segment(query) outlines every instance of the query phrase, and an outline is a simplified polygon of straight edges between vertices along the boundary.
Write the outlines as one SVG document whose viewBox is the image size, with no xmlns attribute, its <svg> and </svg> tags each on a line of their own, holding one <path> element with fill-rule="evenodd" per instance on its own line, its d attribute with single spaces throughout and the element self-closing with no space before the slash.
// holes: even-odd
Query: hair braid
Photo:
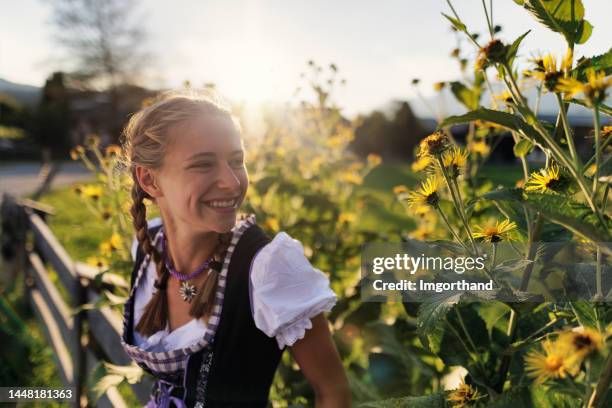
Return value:
<svg viewBox="0 0 612 408">
<path fill-rule="evenodd" d="M 152 242 L 148 232 L 148 224 L 146 218 L 146 207 L 142 201 L 149 196 L 136 181 L 132 188 L 132 195 L 133 203 L 131 209 L 132 217 L 137 239 L 146 254 L 147 254 L 154 260 L 157 273 L 157 278 L 154 285 L 157 290 L 154 294 L 152 298 L 146 306 L 142 316 L 136 326 L 136 330 L 141 334 L 145 336 L 149 336 L 160 330 L 165 328 L 168 315 L 168 305 L 166 293 L 168 275 L 162 256 Z"/>
<path fill-rule="evenodd" d="M 197 292 L 190 310 L 189 314 L 196 318 L 202 318 L 207 321 L 213 311 L 214 301 L 216 294 L 216 290 L 226 252 L 230 244 L 233 235 L 232 232 L 220 234 L 216 247 L 213 252 L 213 256 L 217 264 L 217 268 L 211 268 L 206 279 Z"/>
</svg>

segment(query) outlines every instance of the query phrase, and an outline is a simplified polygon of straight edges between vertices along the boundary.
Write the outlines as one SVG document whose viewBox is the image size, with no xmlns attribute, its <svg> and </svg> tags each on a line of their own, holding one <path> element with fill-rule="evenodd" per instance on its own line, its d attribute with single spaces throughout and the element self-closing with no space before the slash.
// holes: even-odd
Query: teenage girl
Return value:
<svg viewBox="0 0 612 408">
<path fill-rule="evenodd" d="M 229 111 L 211 96 L 184 92 L 165 94 L 132 116 L 124 132 L 124 148 L 133 180 L 131 212 L 136 235 L 132 248 L 134 262 L 130 294 L 125 307 L 122 343 L 126 352 L 156 380 L 148 407 L 267 407 L 271 383 L 282 354 L 287 347 L 314 390 L 317 407 L 350 407 L 350 393 L 341 360 L 332 340 L 325 315 L 337 302 L 326 274 L 312 266 L 305 257 L 301 243 L 283 232 L 269 238 L 256 223 L 254 215 L 237 215 L 247 192 L 249 181 L 244 162 L 244 151 L 239 124 Z M 160 217 L 147 221 L 144 199 L 150 199 L 159 210 Z"/>
</svg>

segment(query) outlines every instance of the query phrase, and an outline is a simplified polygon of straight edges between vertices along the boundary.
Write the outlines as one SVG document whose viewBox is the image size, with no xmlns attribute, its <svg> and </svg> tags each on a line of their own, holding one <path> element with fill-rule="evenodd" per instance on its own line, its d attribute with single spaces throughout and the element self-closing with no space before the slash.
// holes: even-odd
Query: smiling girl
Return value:
<svg viewBox="0 0 612 408">
<path fill-rule="evenodd" d="M 350 407 L 350 394 L 341 361 L 332 339 L 324 312 L 330 311 L 337 301 L 325 274 L 311 265 L 305 257 L 301 243 L 283 232 L 269 238 L 257 224 L 254 215 L 239 215 L 238 211 L 246 196 L 249 182 L 244 162 L 244 151 L 239 124 L 227 109 L 210 96 L 184 92 L 165 94 L 132 116 L 124 132 L 124 148 L 133 180 L 131 212 L 136 235 L 132 249 L 134 264 L 130 294 L 125 307 L 122 343 L 127 353 L 156 380 L 148 407 L 267 407 L 271 383 L 283 352 L 287 348 L 314 389 L 317 407 Z M 144 199 L 150 199 L 158 208 L 161 216 L 147 222 Z"/>
</svg>

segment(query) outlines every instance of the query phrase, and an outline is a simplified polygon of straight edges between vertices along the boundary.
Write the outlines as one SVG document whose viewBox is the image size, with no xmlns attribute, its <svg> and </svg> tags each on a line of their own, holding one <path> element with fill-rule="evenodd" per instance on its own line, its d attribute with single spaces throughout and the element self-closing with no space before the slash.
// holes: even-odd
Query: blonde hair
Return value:
<svg viewBox="0 0 612 408">
<path fill-rule="evenodd" d="M 131 195 L 133 203 L 130 210 L 137 239 L 144 251 L 156 264 L 157 278 L 154 285 L 157 290 L 147 305 L 135 329 L 143 335 L 149 336 L 165 328 L 168 317 L 168 305 L 166 291 L 169 274 L 162 255 L 152 243 L 148 231 L 144 198 L 152 199 L 140 186 L 135 172 L 136 164 L 151 169 L 161 169 L 170 141 L 170 132 L 171 128 L 185 121 L 202 114 L 224 117 L 232 121 L 239 130 L 240 128 L 238 121 L 214 93 L 189 90 L 166 92 L 149 101 L 144 101 L 142 109 L 131 117 L 123 132 L 122 141 L 127 168 L 129 168 L 133 181 Z M 212 268 L 203 285 L 197 291 L 189 312 L 192 317 L 207 319 L 212 313 L 218 279 L 219 271 Z M 212 256 L 221 264 L 231 238 L 231 232 L 220 234 L 219 239 Z"/>
</svg>

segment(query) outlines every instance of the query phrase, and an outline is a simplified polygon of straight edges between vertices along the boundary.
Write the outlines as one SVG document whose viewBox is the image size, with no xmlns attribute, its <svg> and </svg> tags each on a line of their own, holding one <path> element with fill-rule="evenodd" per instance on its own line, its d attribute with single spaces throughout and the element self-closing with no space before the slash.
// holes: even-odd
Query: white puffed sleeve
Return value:
<svg viewBox="0 0 612 408">
<path fill-rule="evenodd" d="M 273 240 L 261 249 L 253 260 L 251 271 L 251 296 L 254 320 L 257 327 L 270 337 L 275 337 L 280 349 L 292 345 L 298 340 L 303 338 L 307 329 L 312 328 L 311 318 L 322 312 L 331 311 L 337 300 L 335 293 L 330 289 L 328 277 L 321 271 L 313 267 L 305 256 L 302 244 L 284 232 L 279 232 Z"/>
</svg>

